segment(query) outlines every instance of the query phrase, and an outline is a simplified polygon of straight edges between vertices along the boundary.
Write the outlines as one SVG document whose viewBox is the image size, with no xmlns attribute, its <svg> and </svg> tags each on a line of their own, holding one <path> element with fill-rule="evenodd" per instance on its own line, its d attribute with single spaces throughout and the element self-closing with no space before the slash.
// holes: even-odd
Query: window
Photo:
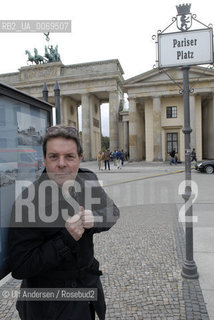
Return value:
<svg viewBox="0 0 214 320">
<path fill-rule="evenodd" d="M 174 148 L 176 153 L 178 152 L 178 133 L 167 133 L 167 153 L 170 153 Z"/>
<path fill-rule="evenodd" d="M 168 106 L 170 107 L 166 107 L 166 117 L 169 118 L 177 118 L 177 106 Z"/>
</svg>

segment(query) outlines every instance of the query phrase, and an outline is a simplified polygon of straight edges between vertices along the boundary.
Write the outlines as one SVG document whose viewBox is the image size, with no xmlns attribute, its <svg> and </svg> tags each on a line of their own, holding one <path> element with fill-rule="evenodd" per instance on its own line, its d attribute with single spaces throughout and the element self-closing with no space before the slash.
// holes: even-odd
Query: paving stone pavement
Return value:
<svg viewBox="0 0 214 320">
<path fill-rule="evenodd" d="M 95 250 L 104 274 L 102 278 L 107 304 L 107 319 L 149 319 L 187 319 L 202 320 L 209 319 L 200 286 L 198 280 L 186 280 L 181 277 L 181 268 L 184 250 L 184 236 L 182 227 L 178 222 L 176 209 L 174 205 L 148 205 L 126 208 L 121 208 L 121 217 L 116 226 L 109 232 L 101 234 L 95 236 L 96 240 Z"/>
<path fill-rule="evenodd" d="M 106 320 L 110 319 L 112 320 L 121 319 L 130 320 L 134 319 L 145 320 L 155 319 L 180 320 L 205 320 L 209 319 L 200 286 L 198 280 L 186 280 L 181 277 L 181 268 L 184 250 L 184 236 L 182 227 L 177 218 L 177 208 L 173 205 L 168 205 L 161 204 L 157 205 L 149 205 L 121 208 L 121 216 L 117 224 L 109 231 L 94 235 L 95 245 L 95 255 L 100 262 L 100 267 L 103 272 L 102 281 L 105 293 L 107 305 L 107 313 Z M 19 319 L 15 310 L 15 300 L 8 299 L 4 301 L 0 301 L 0 319 L 9 320 Z M 19 281 L 12 279 L 3 286 L 18 287 Z"/>
</svg>

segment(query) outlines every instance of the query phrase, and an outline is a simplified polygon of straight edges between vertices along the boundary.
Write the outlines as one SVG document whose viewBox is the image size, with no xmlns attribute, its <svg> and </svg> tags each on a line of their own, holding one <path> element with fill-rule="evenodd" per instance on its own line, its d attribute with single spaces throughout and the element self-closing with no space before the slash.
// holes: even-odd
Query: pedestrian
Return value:
<svg viewBox="0 0 214 320">
<path fill-rule="evenodd" d="M 122 148 L 121 153 L 121 161 L 122 167 L 124 164 L 125 158 L 125 154 Z"/>
<path fill-rule="evenodd" d="M 119 149 L 117 152 L 117 169 L 121 169 L 121 163 L 122 153 Z"/>
<path fill-rule="evenodd" d="M 16 200 L 12 212 L 8 240 L 9 260 L 12 276 L 17 279 L 22 279 L 21 288 L 25 288 L 26 292 L 31 289 L 40 288 L 62 288 L 70 293 L 74 290 L 95 288 L 97 292 L 97 300 L 90 299 L 82 301 L 49 299 L 36 301 L 18 299 L 16 306 L 21 320 L 95 320 L 95 312 L 100 320 L 104 320 L 106 307 L 104 295 L 100 278 L 99 262 L 94 258 L 93 241 L 93 234 L 109 230 L 116 222 L 119 216 L 119 210 L 101 187 L 95 174 L 87 169 L 79 168 L 83 153 L 78 134 L 75 128 L 60 125 L 48 128 L 43 141 L 43 149 L 45 168 L 40 178 L 24 190 Z"/>
<path fill-rule="evenodd" d="M 129 161 L 129 157 L 130 157 L 129 151 L 127 151 L 127 161 Z"/>
<path fill-rule="evenodd" d="M 176 166 L 177 162 L 177 158 L 175 158 L 175 157 L 176 152 L 174 148 L 170 153 L 171 158 L 170 162 L 170 166 L 173 162 Z"/>
<path fill-rule="evenodd" d="M 191 153 L 191 161 L 195 161 L 197 164 L 197 160 L 195 148 L 194 147 Z"/>
<path fill-rule="evenodd" d="M 129 152 L 125 151 L 125 161 L 128 161 L 128 153 Z"/>
<path fill-rule="evenodd" d="M 107 166 L 109 171 L 110 169 L 110 150 L 109 149 L 105 149 L 104 154 L 104 159 L 105 171 L 107 168 Z"/>
<path fill-rule="evenodd" d="M 113 163 L 115 167 L 117 164 L 117 152 L 118 151 L 114 150 L 113 155 Z"/>
<path fill-rule="evenodd" d="M 98 169 L 101 170 L 102 168 L 102 162 L 103 156 L 101 151 L 99 151 L 97 155 Z"/>
</svg>

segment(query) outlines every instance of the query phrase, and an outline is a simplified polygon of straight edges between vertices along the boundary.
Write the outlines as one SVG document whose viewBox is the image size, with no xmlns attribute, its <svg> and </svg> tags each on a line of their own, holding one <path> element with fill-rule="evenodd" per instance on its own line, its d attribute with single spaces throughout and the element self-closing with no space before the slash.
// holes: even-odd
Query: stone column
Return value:
<svg viewBox="0 0 214 320">
<path fill-rule="evenodd" d="M 195 97 L 194 95 L 190 95 L 190 126 L 192 130 L 191 135 L 191 140 L 190 142 L 191 148 L 196 148 L 196 110 L 195 101 Z"/>
<path fill-rule="evenodd" d="M 196 150 L 197 160 L 202 160 L 202 107 L 201 102 L 202 104 L 201 97 L 202 96 L 197 95 L 195 98 L 195 116 L 196 140 L 196 144 L 195 146 Z"/>
<path fill-rule="evenodd" d="M 79 116 L 78 109 L 81 105 L 82 104 L 77 104 L 77 108 L 76 106 L 77 110 L 76 108 L 77 120 L 77 128 L 79 132 Z"/>
<path fill-rule="evenodd" d="M 84 94 L 81 96 L 82 108 L 82 140 L 83 152 L 84 160 L 86 160 L 86 161 L 91 159 L 91 121 L 90 102 L 90 98 L 89 94 Z"/>
<path fill-rule="evenodd" d="M 118 123 L 118 115 L 120 102 L 120 98 L 118 90 L 113 92 L 110 92 L 109 97 L 109 121 L 110 141 L 110 150 L 113 151 L 118 149 L 119 143 Z"/>
<path fill-rule="evenodd" d="M 128 123 L 127 121 L 123 121 L 123 149 L 124 151 L 128 151 Z"/>
<path fill-rule="evenodd" d="M 162 145 L 161 126 L 161 101 L 160 97 L 153 97 L 153 134 L 154 152 L 154 160 L 162 160 Z"/>
<path fill-rule="evenodd" d="M 137 112 L 136 101 L 134 98 L 130 98 L 129 101 L 129 146 L 130 160 L 132 161 L 136 161 L 138 157 L 137 156 Z"/>
<path fill-rule="evenodd" d="M 146 161 L 153 161 L 154 157 L 153 136 L 153 108 L 152 101 L 151 99 L 147 99 L 145 103 L 145 136 L 146 144 L 145 142 L 146 148 Z"/>
<path fill-rule="evenodd" d="M 209 159 L 214 159 L 214 146 L 213 139 L 214 133 L 213 135 L 214 129 L 214 93 L 213 95 L 210 108 L 210 123 L 211 125 L 209 129 Z"/>
</svg>

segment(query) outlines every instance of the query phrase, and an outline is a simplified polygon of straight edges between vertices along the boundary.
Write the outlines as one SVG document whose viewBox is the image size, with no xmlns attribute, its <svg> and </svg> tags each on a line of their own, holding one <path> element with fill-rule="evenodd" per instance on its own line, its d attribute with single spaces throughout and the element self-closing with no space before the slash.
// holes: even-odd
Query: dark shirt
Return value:
<svg viewBox="0 0 214 320">
<path fill-rule="evenodd" d="M 175 150 L 172 150 L 170 153 L 170 155 L 173 159 L 175 156 L 175 152 L 176 154 Z"/>
</svg>

